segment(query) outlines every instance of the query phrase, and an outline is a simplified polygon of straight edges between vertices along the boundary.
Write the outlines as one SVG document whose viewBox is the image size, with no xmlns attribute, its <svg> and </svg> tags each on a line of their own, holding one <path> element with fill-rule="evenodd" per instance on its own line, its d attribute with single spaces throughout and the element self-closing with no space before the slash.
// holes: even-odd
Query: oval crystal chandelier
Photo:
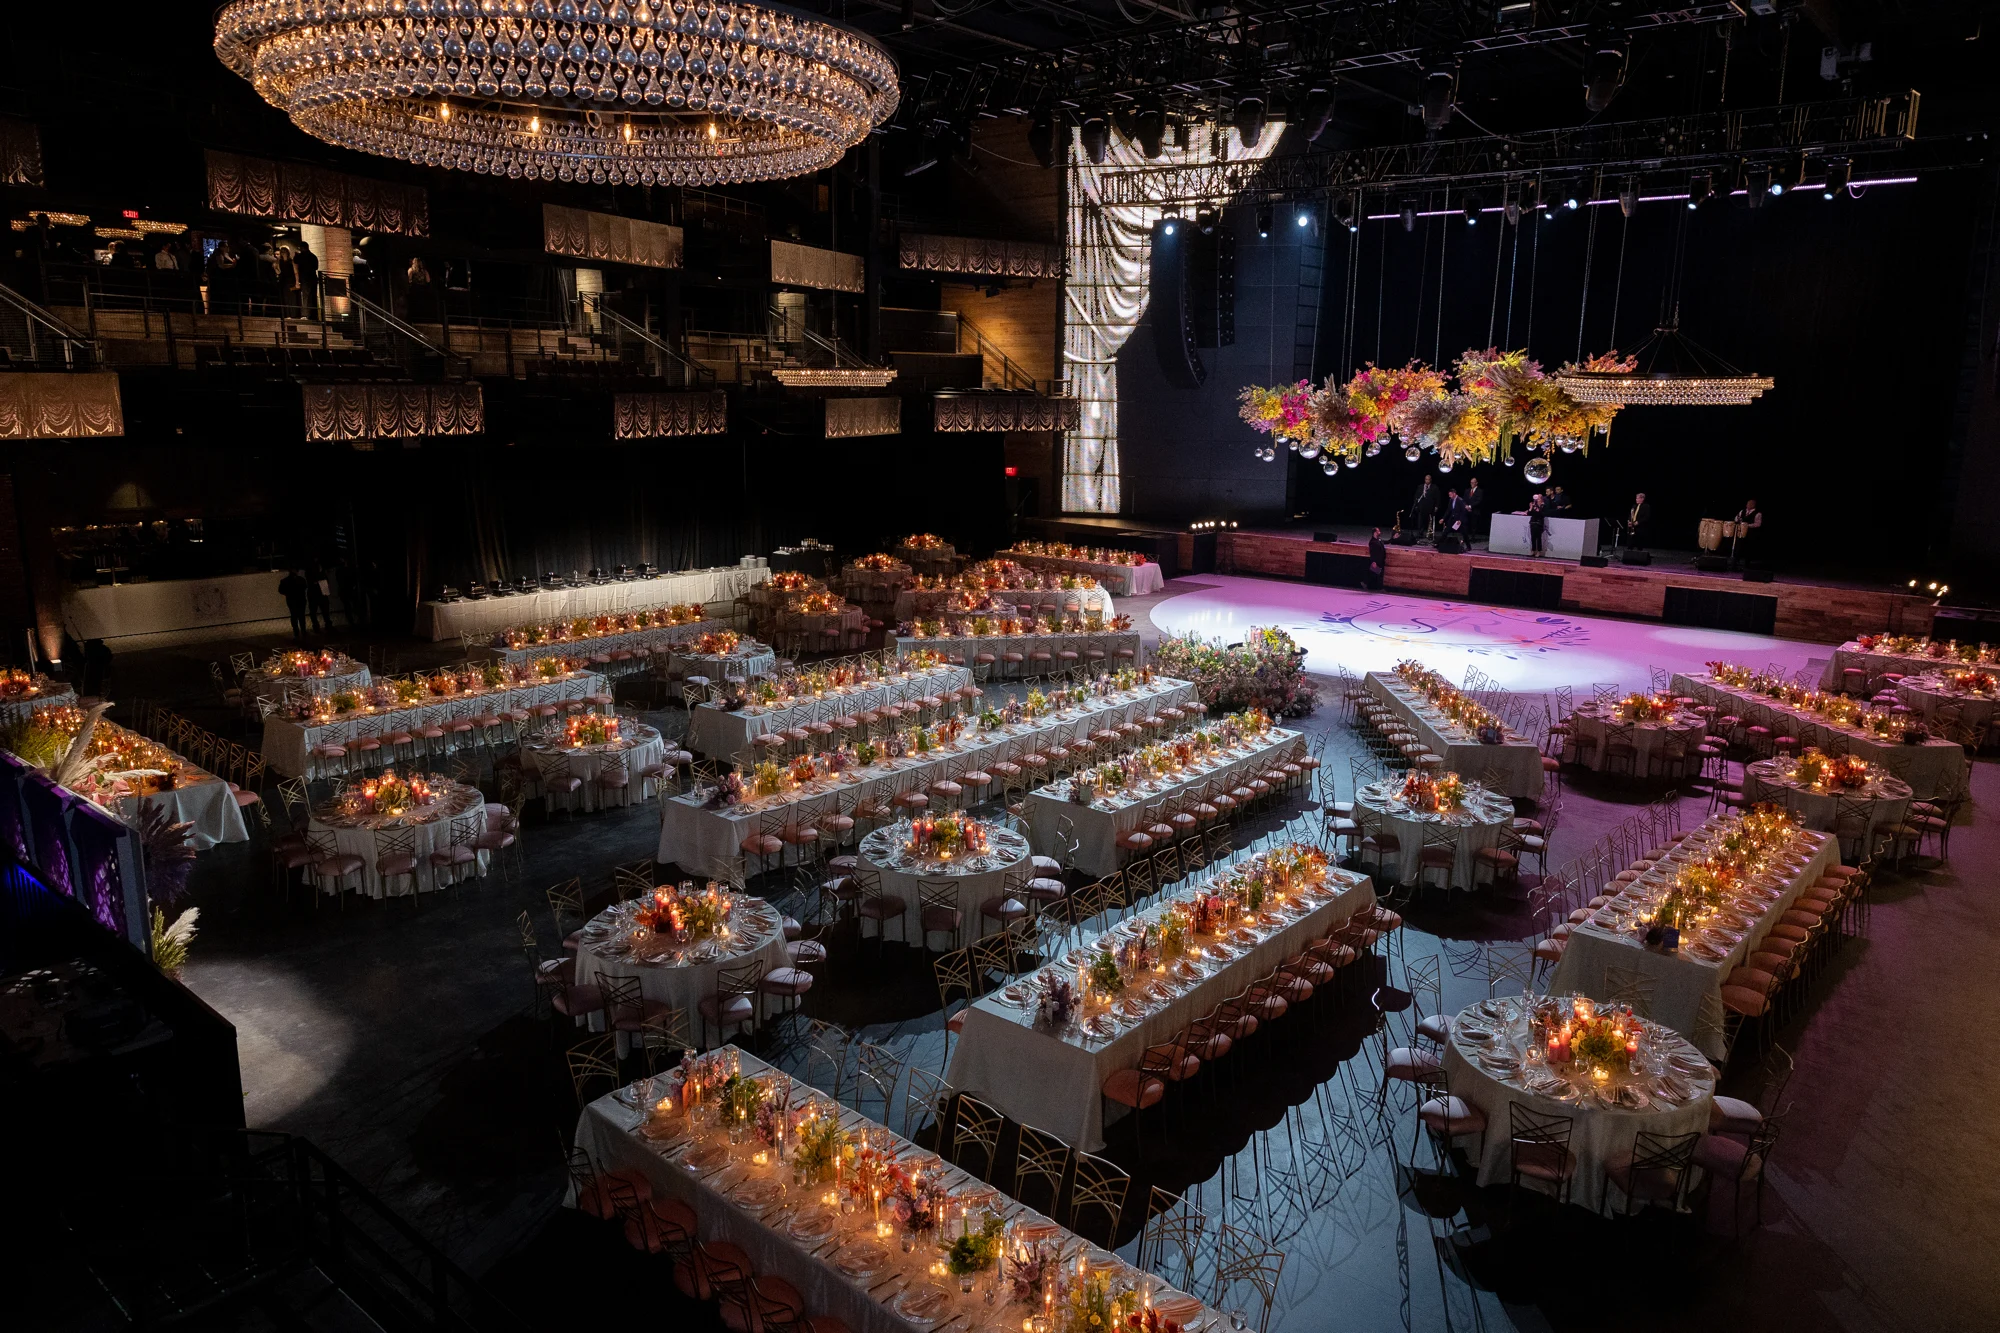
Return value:
<svg viewBox="0 0 2000 1333">
<path fill-rule="evenodd" d="M 517 178 L 623 184 L 709 185 L 799 176 L 832 164 L 894 111 L 899 97 L 894 60 L 871 38 L 836 24 L 760 1 L 442 0 L 235 0 L 218 17 L 214 46 L 220 59 L 308 133 L 333 144 L 423 165 Z"/>
</svg>

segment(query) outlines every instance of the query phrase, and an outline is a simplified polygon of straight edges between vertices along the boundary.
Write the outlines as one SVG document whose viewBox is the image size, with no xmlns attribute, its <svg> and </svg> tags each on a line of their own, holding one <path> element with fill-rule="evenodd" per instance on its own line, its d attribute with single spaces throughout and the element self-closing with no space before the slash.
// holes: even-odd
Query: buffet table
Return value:
<svg viewBox="0 0 2000 1333">
<path fill-rule="evenodd" d="M 1071 781 L 1066 779 L 1038 788 L 1028 794 L 1023 813 L 1029 824 L 1035 853 L 1063 859 L 1069 850 L 1060 827 L 1065 820 L 1071 824 L 1078 849 L 1068 857 L 1069 865 L 1099 878 L 1119 869 L 1121 861 L 1117 839 L 1146 821 L 1147 808 L 1175 800 L 1195 788 L 1222 779 L 1245 782 L 1286 761 L 1293 752 L 1303 752 L 1304 737 L 1299 733 L 1275 727 L 1256 739 L 1216 753 L 1175 774 L 1165 784 L 1116 791 L 1098 796 L 1089 806 L 1071 800 Z"/>
<path fill-rule="evenodd" d="M 715 994 L 716 973 L 722 968 L 762 960 L 768 972 L 791 966 L 781 915 L 774 906 L 752 895 L 731 893 L 727 938 L 712 937 L 677 945 L 669 935 L 649 932 L 634 939 L 634 913 L 649 903 L 646 897 L 611 905 L 585 925 L 576 952 L 576 984 L 593 985 L 603 976 L 639 978 L 643 998 L 681 1010 L 692 1026 L 697 1020 L 697 1005 Z M 591 1026 L 602 1029 L 602 1014 L 592 1015 Z"/>
<path fill-rule="evenodd" d="M 439 642 L 466 634 L 484 637 L 514 625 L 657 608 L 678 604 L 722 602 L 739 597 L 770 574 L 767 567 L 737 565 L 679 572 L 653 577 L 448 602 L 428 601 L 420 606 L 417 634 Z"/>
<path fill-rule="evenodd" d="M 775 706 L 751 705 L 729 712 L 712 703 L 699 704 L 691 712 L 687 748 L 715 758 L 732 758 L 742 752 L 756 735 L 798 727 L 817 719 L 828 702 L 836 705 L 844 716 L 871 710 L 887 703 L 905 701 L 963 688 L 972 683 L 971 672 L 965 667 L 939 667 L 859 687 L 838 688 L 818 697 L 791 701 Z"/>
<path fill-rule="evenodd" d="M 1364 678 L 1367 691 L 1399 715 L 1415 731 L 1425 747 L 1440 757 L 1446 769 L 1456 771 L 1468 780 L 1483 780 L 1489 769 L 1500 770 L 1499 790 L 1511 797 L 1540 797 L 1544 783 L 1541 752 L 1534 744 L 1508 731 L 1502 744 L 1488 745 L 1479 741 L 1476 735 L 1441 714 L 1418 692 L 1393 673 L 1371 672 Z"/>
<path fill-rule="evenodd" d="M 957 764 L 960 771 L 980 768 L 1059 728 L 1067 733 L 1080 725 L 1092 730 L 1119 724 L 1194 697 L 1192 684 L 1161 679 L 1128 693 L 1116 694 L 1081 708 L 1060 710 L 1033 722 L 1025 721 L 988 730 L 969 730 L 956 741 L 924 754 L 881 761 L 772 796 L 747 799 L 730 805 L 710 806 L 714 788 L 700 788 L 664 802 L 658 857 L 659 864 L 677 863 L 686 873 L 721 876 L 730 860 L 742 856 L 741 845 L 766 814 L 811 802 L 814 810 L 871 799 L 887 801 L 906 785 L 934 782 L 947 762 Z M 783 855 L 788 862 L 796 859 L 798 849 L 788 846 Z"/>
<path fill-rule="evenodd" d="M 1450 834 L 1457 848 L 1449 885 L 1470 887 L 1474 882 L 1477 852 L 1497 846 L 1515 815 L 1512 799 L 1468 781 L 1461 808 L 1447 811 L 1414 811 L 1402 798 L 1403 779 L 1399 776 L 1368 783 L 1357 790 L 1354 802 L 1357 813 L 1365 813 L 1400 840 L 1400 855 L 1394 868 L 1397 884 L 1417 884 L 1425 830 L 1442 828 Z"/>
<path fill-rule="evenodd" d="M 308 833 L 331 833 L 338 852 L 361 858 L 361 893 L 378 900 L 388 896 L 407 896 L 413 891 L 407 878 L 397 875 L 394 894 L 385 886 L 377 864 L 387 853 L 381 842 L 381 834 L 406 829 L 413 833 L 415 892 L 429 892 L 448 887 L 450 879 L 441 879 L 429 859 L 432 853 L 450 847 L 453 821 L 471 820 L 471 836 L 477 837 L 486 830 L 485 796 L 478 788 L 432 775 L 427 780 L 435 796 L 431 803 L 394 816 L 346 814 L 334 803 L 314 809 L 308 819 Z M 485 874 L 491 853 L 481 850 L 475 853 L 478 874 Z M 324 891 L 336 897 L 345 885 L 327 880 Z"/>
<path fill-rule="evenodd" d="M 1802 830 L 1795 835 L 1790 859 L 1764 883 L 1750 886 L 1706 928 L 1672 952 L 1646 947 L 1643 937 L 1647 918 L 1682 866 L 1699 859 L 1735 820 L 1727 815 L 1710 819 L 1675 846 L 1668 856 L 1621 890 L 1572 931 L 1565 950 L 1548 983 L 1548 993 L 1611 998 L 1608 971 L 1615 968 L 1652 980 L 1653 995 L 1647 1016 L 1690 1038 L 1706 1054 L 1719 1057 L 1725 1052 L 1720 988 L 1732 971 L 1748 957 L 1797 898 L 1839 860 L 1838 842 L 1829 834 Z"/>
<path fill-rule="evenodd" d="M 1509 1107 L 1517 1101 L 1538 1114 L 1570 1117 L 1569 1147 L 1577 1160 L 1568 1191 L 1571 1203 L 1597 1209 L 1607 1186 L 1605 1162 L 1632 1153 L 1637 1133 L 1673 1136 L 1707 1132 L 1717 1073 L 1688 1041 L 1661 1025 L 1637 1018 L 1642 1050 L 1629 1072 L 1599 1083 L 1575 1067 L 1549 1066 L 1530 1035 L 1528 1014 L 1521 996 L 1508 996 L 1482 1001 L 1456 1014 L 1442 1059 L 1448 1090 L 1485 1113 L 1487 1127 L 1481 1143 L 1477 1180 L 1480 1185 L 1507 1184 L 1513 1170 Z"/>
<path fill-rule="evenodd" d="M 1599 519 L 1545 518 L 1543 553 L 1546 557 L 1575 561 L 1586 555 L 1595 555 L 1599 548 Z M 1531 555 L 1533 550 L 1529 516 L 1523 513 L 1497 513 L 1492 516 L 1487 549 L 1491 554 Z"/>
<path fill-rule="evenodd" d="M 1165 580 L 1159 563 L 1150 561 L 1137 565 L 1105 563 L 1009 550 L 997 552 L 997 558 L 1008 559 L 1027 567 L 1090 575 L 1117 596 L 1143 596 L 1164 590 Z"/>
<path fill-rule="evenodd" d="M 375 734 L 418 726 L 432 708 L 474 701 L 481 710 L 503 711 L 576 700 L 607 691 L 603 676 L 595 672 L 579 672 L 530 686 L 431 698 L 405 708 L 368 709 L 318 723 L 296 720 L 275 713 L 265 719 L 261 751 L 272 769 L 285 776 L 315 776 L 310 767 L 310 750 L 324 743 L 342 744 L 365 729 Z"/>
<path fill-rule="evenodd" d="M 1181 890 L 1028 977 L 1004 986 L 969 1006 L 952 1058 L 947 1082 L 990 1103 L 1015 1120 L 1053 1134 L 1085 1152 L 1103 1150 L 1106 1105 L 1101 1088 L 1114 1071 L 1136 1067 L 1147 1046 L 1163 1042 L 1376 901 L 1369 878 L 1331 867 L 1323 885 L 1300 892 L 1290 908 L 1260 913 L 1256 922 L 1214 937 L 1190 935 L 1194 948 L 1147 987 L 1152 995 L 1133 995 L 1104 1013 L 1053 1031 L 1037 1024 L 1038 996 L 1051 977 L 1074 978 L 1081 960 L 1102 941 L 1115 946 L 1158 923 L 1176 901 L 1204 892 L 1221 868 L 1209 867 Z"/>
<path fill-rule="evenodd" d="M 1675 674 L 1672 679 L 1673 693 L 1696 698 L 1727 714 L 1743 716 L 1745 709 L 1763 709 L 1788 719 L 1801 746 L 1815 745 L 1825 749 L 1824 738 L 1838 737 L 1848 750 L 1906 780 L 1917 798 L 1926 799 L 1965 788 L 1968 766 L 1962 745 L 1934 735 L 1918 746 L 1905 743 L 1900 738 L 1879 736 L 1864 730 L 1838 725 L 1754 690 L 1720 684 L 1705 673 L 1694 676 Z"/>
<path fill-rule="evenodd" d="M 616 634 L 577 639 L 556 640 L 518 647 L 486 646 L 476 651 L 494 659 L 511 664 L 524 664 L 549 656 L 569 656 L 587 658 L 643 647 L 650 652 L 659 652 L 690 643 L 704 634 L 728 628 L 722 621 L 705 619 L 675 626 L 662 626 Z"/>
<path fill-rule="evenodd" d="M 1049 651 L 1053 667 L 1055 654 L 1066 649 L 1078 652 L 1077 665 L 1088 667 L 1094 659 L 1110 666 L 1139 664 L 1141 657 L 1141 642 L 1139 632 L 1106 630 L 1047 634 L 938 636 L 928 637 L 897 636 L 895 642 L 899 655 L 929 649 L 960 658 L 970 667 L 978 653 L 992 654 L 997 676 L 1007 678 L 1003 653 L 1021 653 L 1024 660 L 1018 665 L 1025 670 L 1029 653 Z M 1097 648 L 1104 654 L 1100 660 L 1086 657 L 1088 648 Z M 1127 650 L 1130 656 L 1120 659 L 1119 650 Z"/>
</svg>

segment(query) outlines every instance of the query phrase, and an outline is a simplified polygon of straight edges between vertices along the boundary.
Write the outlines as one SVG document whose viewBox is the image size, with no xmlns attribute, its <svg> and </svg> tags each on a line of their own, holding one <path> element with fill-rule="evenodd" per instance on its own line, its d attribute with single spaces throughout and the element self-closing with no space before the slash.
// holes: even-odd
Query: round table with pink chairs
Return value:
<svg viewBox="0 0 2000 1333">
<path fill-rule="evenodd" d="M 651 798 L 658 792 L 657 777 L 643 777 L 644 770 L 664 765 L 667 748 L 659 730 L 646 724 L 620 719 L 618 738 L 595 744 L 570 747 L 549 734 L 524 738 L 521 748 L 534 767 L 533 793 L 548 770 L 543 765 L 560 766 L 560 771 L 581 781 L 577 791 L 569 794 L 569 808 L 585 811 L 624 806 Z M 627 783 L 619 785 L 601 783 L 599 778 L 622 757 Z"/>
<path fill-rule="evenodd" d="M 1968 688 L 1952 681 L 1947 673 L 1939 672 L 1905 677 L 1895 685 L 1895 692 L 1903 705 L 1930 722 L 1953 707 L 1957 709 L 1959 722 L 1967 728 L 1991 727 L 1996 707 L 2000 702 L 2000 674 L 1990 670 L 1963 668 L 1968 674 L 1983 678 L 1984 688 Z"/>
<path fill-rule="evenodd" d="M 1706 733 L 1705 718 L 1691 711 L 1677 711 L 1660 720 L 1626 723 L 1617 717 L 1615 706 L 1580 702 L 1569 715 L 1570 730 L 1563 757 L 1565 763 L 1578 762 L 1595 771 L 1606 770 L 1606 749 L 1615 727 L 1629 727 L 1629 736 L 1635 748 L 1632 772 L 1641 778 L 1651 773 L 1678 778 L 1688 766 L 1698 763 L 1697 749 Z M 1578 740 L 1589 740 L 1589 745 L 1577 745 Z"/>
<path fill-rule="evenodd" d="M 1009 891 L 1025 895 L 1032 857 L 1026 835 L 994 824 L 986 828 L 987 846 L 983 852 L 946 861 L 914 854 L 908 848 L 912 825 L 906 820 L 868 832 L 858 847 L 858 865 L 879 874 L 885 894 L 901 899 L 905 905 L 899 935 L 915 946 L 925 940 L 922 906 L 923 890 L 929 884 L 951 884 L 960 921 L 952 934 L 951 948 L 998 928 L 998 923 L 981 922 L 981 905 Z"/>
<path fill-rule="evenodd" d="M 714 993 L 719 969 L 761 960 L 769 972 L 791 966 L 781 913 L 769 903 L 752 895 L 729 893 L 728 933 L 678 943 L 671 935 L 654 932 L 636 924 L 633 916 L 648 902 L 645 897 L 615 904 L 601 912 L 583 927 L 576 954 L 576 984 L 593 985 L 603 976 L 639 978 L 643 998 L 684 1011 L 692 1034 L 698 1025 L 697 1005 Z M 591 1024 L 601 1026 L 600 1015 Z"/>
<path fill-rule="evenodd" d="M 454 822 L 463 821 L 468 840 L 484 833 L 487 825 L 486 799 L 479 788 L 430 774 L 426 779 L 435 799 L 397 815 L 353 814 L 329 803 L 312 811 L 307 826 L 308 838 L 330 834 L 337 852 L 360 858 L 360 892 L 374 899 L 440 890 L 470 875 L 485 873 L 491 853 L 476 850 L 473 862 L 459 866 L 433 866 L 431 856 L 451 847 Z M 415 865 L 410 877 L 382 874 L 382 866 L 390 856 L 391 832 L 410 830 Z M 320 882 L 328 893 L 338 893 L 346 883 L 327 879 Z"/>
<path fill-rule="evenodd" d="M 1467 889 L 1475 883 L 1478 852 L 1497 846 L 1516 814 L 1512 800 L 1475 782 L 1467 782 L 1461 808 L 1447 811 L 1418 811 L 1411 808 L 1401 795 L 1402 777 L 1381 779 L 1358 788 L 1354 803 L 1357 816 L 1364 815 L 1398 837 L 1399 855 L 1382 868 L 1385 877 L 1393 874 L 1396 884 L 1418 883 L 1425 830 L 1448 834 L 1456 846 L 1450 885 Z"/>
</svg>

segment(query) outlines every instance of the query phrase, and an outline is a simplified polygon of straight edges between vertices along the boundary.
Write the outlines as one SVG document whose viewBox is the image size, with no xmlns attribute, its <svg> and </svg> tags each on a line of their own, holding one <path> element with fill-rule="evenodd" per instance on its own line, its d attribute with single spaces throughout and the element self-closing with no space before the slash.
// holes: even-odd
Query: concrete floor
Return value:
<svg viewBox="0 0 2000 1333">
<path fill-rule="evenodd" d="M 1772 1160 L 1762 1226 L 1737 1243 L 1706 1234 L 1700 1220 L 1599 1224 L 1582 1210 L 1534 1210 L 1506 1226 L 1499 1195 L 1454 1193 L 1449 1177 L 1412 1169 L 1407 1110 L 1385 1142 L 1355 1090 L 1371 1089 L 1365 987 L 1315 999 L 1309 1020 L 1273 1029 L 1268 1050 L 1177 1110 L 1169 1149 L 1114 1134 L 1111 1152 L 1145 1182 L 1195 1190 L 1208 1207 L 1282 1236 L 1288 1259 L 1270 1327 L 1297 1331 L 1339 1326 L 1604 1328 L 1609 1308 L 1625 1326 L 1972 1330 L 2000 1325 L 2000 1188 L 1983 1165 L 1994 1158 L 2000 1042 L 1991 1016 L 1997 934 L 1991 896 L 2000 849 L 1989 820 L 1955 830 L 1951 861 L 1880 881 L 1868 936 L 1852 941 L 1782 1041 L 1798 1057 L 1785 1133 Z M 309 1135 L 475 1272 L 485 1272 L 528 1313 L 575 1316 L 563 1294 L 598 1263 L 606 1274 L 642 1272 L 615 1242 L 556 1207 L 563 1184 L 557 1151 L 576 1114 L 550 1029 L 529 1018 L 531 988 L 513 920 L 525 909 L 547 945 L 554 942 L 542 890 L 573 874 L 606 891 L 612 865 L 653 854 L 656 804 L 528 827 L 526 872 L 511 885 L 497 876 L 456 896 L 340 907 L 272 889 L 261 842 L 204 854 L 194 884 L 204 917 L 186 982 L 238 1026 L 249 1123 Z M 942 1037 L 928 970 L 892 947 L 881 965 L 842 937 L 805 1009 L 938 1070 Z M 1466 903 L 1412 908 L 1404 947 L 1412 959 L 1454 941 L 1519 937 L 1526 930 L 1519 902 Z M 114 691 L 200 704 L 211 646 L 121 657 Z M 1572 857 L 1656 792 L 1577 779 L 1569 786 L 1555 859 Z M 1329 706 L 1300 725 L 1328 736 L 1326 762 L 1345 786 L 1351 739 Z M 1159 602 L 1207 590 L 1202 579 L 1178 580 L 1161 596 L 1119 602 L 1143 627 Z M 1485 979 L 1445 968 L 1447 1011 L 1484 995 Z M 1982 811 L 2000 802 L 1992 763 L 1977 764 L 1973 792 Z M 1257 1168 L 1287 1161 L 1297 1173 L 1250 1190 Z M 1754 1093 L 1760 1071 L 1732 1067 L 1728 1086 Z M 632 1300 L 633 1313 L 661 1313 L 657 1297 Z M 1702 796 L 1686 799 L 1691 822 L 1707 810 Z"/>
</svg>

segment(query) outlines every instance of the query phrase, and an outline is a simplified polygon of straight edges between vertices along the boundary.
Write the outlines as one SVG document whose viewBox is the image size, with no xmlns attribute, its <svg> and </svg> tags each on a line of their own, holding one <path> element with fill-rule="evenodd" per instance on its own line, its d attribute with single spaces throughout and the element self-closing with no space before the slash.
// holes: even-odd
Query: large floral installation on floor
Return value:
<svg viewBox="0 0 2000 1333">
<path fill-rule="evenodd" d="M 1525 351 L 1465 351 L 1449 373 L 1415 361 L 1399 368 L 1368 364 L 1342 384 L 1331 377 L 1319 388 L 1304 380 L 1281 386 L 1247 386 L 1239 396 L 1241 420 L 1276 443 L 1257 447 L 1260 458 L 1275 459 L 1279 443 L 1333 475 L 1342 461 L 1351 467 L 1397 442 L 1412 462 L 1428 451 L 1445 471 L 1459 462 L 1514 462 L 1513 446 L 1520 442 L 1531 455 L 1528 470 L 1531 480 L 1545 480 L 1551 452 L 1586 451 L 1595 436 L 1607 439 L 1619 405 L 1578 402 Z M 1637 361 L 1612 352 L 1563 365 L 1561 372 L 1631 374 Z"/>
<path fill-rule="evenodd" d="M 1156 672 L 1194 683 L 1198 697 L 1213 712 L 1238 712 L 1255 707 L 1278 717 L 1302 717 L 1313 712 L 1317 704 L 1317 686 L 1305 675 L 1305 654 L 1286 631 L 1270 627 L 1252 628 L 1241 643 L 1225 645 L 1221 639 L 1207 640 L 1194 633 L 1164 636 L 1151 657 Z"/>
</svg>

